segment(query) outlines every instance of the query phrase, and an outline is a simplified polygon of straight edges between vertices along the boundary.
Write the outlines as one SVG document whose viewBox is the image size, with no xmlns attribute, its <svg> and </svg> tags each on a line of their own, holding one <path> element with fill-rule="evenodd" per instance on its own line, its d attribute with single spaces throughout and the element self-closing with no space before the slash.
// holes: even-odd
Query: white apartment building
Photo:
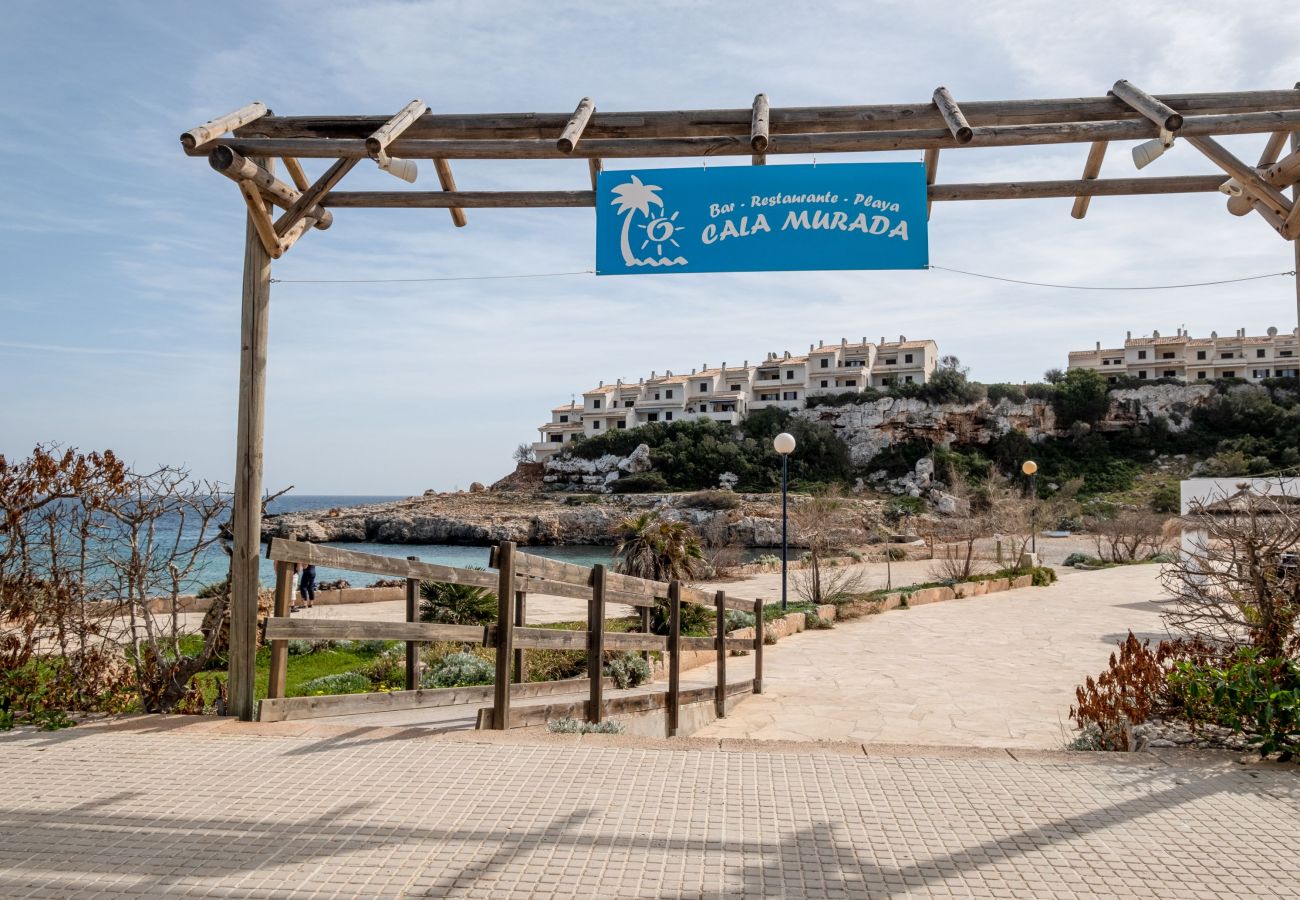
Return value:
<svg viewBox="0 0 1300 900">
<path fill-rule="evenodd" d="M 574 402 L 551 410 L 551 421 L 539 428 L 540 439 L 532 447 L 540 459 L 549 456 L 579 435 L 594 436 L 610 430 L 633 428 L 656 422 L 669 422 L 706 418 L 737 426 L 749 411 L 772 406 L 790 409 L 802 409 L 810 396 L 861 391 L 897 383 L 926 383 L 937 366 L 938 350 L 934 340 L 910 341 L 900 335 L 899 341 L 871 343 L 864 338 L 855 344 L 843 339 L 837 344 L 810 345 L 806 355 L 768 353 L 763 361 L 752 365 L 747 359 L 739 366 L 705 364 L 687 374 L 653 373 L 634 382 L 619 380 L 582 393 L 582 403 Z"/>
<path fill-rule="evenodd" d="M 1227 338 L 1213 331 L 1209 338 L 1193 338 L 1181 327 L 1173 336 L 1162 336 L 1157 330 L 1149 336 L 1134 338 L 1130 331 L 1122 347 L 1103 348 L 1099 341 L 1093 350 L 1070 351 L 1068 369 L 1092 369 L 1101 373 L 1113 384 L 1125 375 L 1137 379 L 1175 378 L 1188 382 L 1212 380 L 1219 378 L 1238 378 L 1254 381 L 1272 377 L 1296 377 L 1300 372 L 1300 353 L 1295 332 L 1284 334 L 1271 326 L 1265 335 L 1249 336 L 1243 327 Z"/>
</svg>

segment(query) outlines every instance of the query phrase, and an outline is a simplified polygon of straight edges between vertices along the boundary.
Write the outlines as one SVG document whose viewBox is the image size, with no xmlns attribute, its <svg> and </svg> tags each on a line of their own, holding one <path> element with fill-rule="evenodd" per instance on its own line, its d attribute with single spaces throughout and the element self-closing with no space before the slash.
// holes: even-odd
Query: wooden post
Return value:
<svg viewBox="0 0 1300 900">
<path fill-rule="evenodd" d="M 717 591 L 715 596 L 716 608 L 716 661 L 717 677 L 715 701 L 717 718 L 722 718 L 726 716 L 727 683 L 726 672 L 727 651 L 726 646 L 726 596 L 724 591 Z"/>
<path fill-rule="evenodd" d="M 750 144 L 753 151 L 760 154 L 767 150 L 770 142 L 770 132 L 769 123 L 770 113 L 768 96 L 764 93 L 760 93 L 755 96 L 752 107 Z"/>
<path fill-rule="evenodd" d="M 564 154 L 572 153 L 581 138 L 582 134 L 595 110 L 594 102 L 588 97 L 583 97 L 577 107 L 574 113 L 564 128 L 561 135 L 557 141 L 557 149 Z"/>
<path fill-rule="evenodd" d="M 515 544 L 509 541 L 501 541 L 498 546 L 496 562 L 499 571 L 496 661 L 494 688 L 494 703 L 493 730 L 508 730 L 510 720 L 510 672 L 513 655 L 515 580 L 514 554 Z"/>
<path fill-rule="evenodd" d="M 601 159 L 597 158 L 588 158 L 588 165 L 591 184 L 593 192 L 597 189 L 599 173 L 602 171 L 603 164 Z"/>
<path fill-rule="evenodd" d="M 231 561 L 231 587 L 228 713 L 248 722 L 253 719 L 262 515 L 263 447 L 265 412 L 265 386 L 271 271 L 271 259 L 250 217 L 246 225 L 245 255 L 241 308 L 239 388 L 233 506 L 233 547 Z M 268 159 L 261 162 L 266 171 L 272 172 L 273 162 Z"/>
<path fill-rule="evenodd" d="M 592 595 L 589 602 L 587 624 L 589 636 L 588 643 L 588 669 L 590 684 L 587 718 L 587 722 L 598 723 L 602 720 L 603 708 L 603 669 L 606 569 L 604 565 L 595 565 L 592 571 Z"/>
<path fill-rule="evenodd" d="M 652 611 L 651 607 L 640 607 L 641 631 L 644 635 L 652 633 Z M 648 663 L 651 661 L 651 650 L 642 650 L 642 658 Z"/>
<path fill-rule="evenodd" d="M 969 143 L 973 138 L 973 130 L 953 97 L 946 87 L 940 86 L 934 91 L 932 99 L 953 136 L 959 144 Z"/>
<path fill-rule="evenodd" d="M 923 156 L 927 187 L 927 219 L 929 218 L 933 201 L 929 196 L 929 189 L 935 184 L 940 150 L 935 148 L 925 150 Z"/>
<path fill-rule="evenodd" d="M 527 683 L 526 652 L 524 648 L 514 650 L 514 683 Z M 526 614 L 526 603 L 527 593 L 523 591 L 517 591 L 514 624 L 519 627 L 523 627 L 527 625 Z"/>
<path fill-rule="evenodd" d="M 413 641 L 406 641 L 405 690 L 414 690 L 419 687 L 418 676 L 418 656 L 420 644 Z M 417 622 L 419 617 L 419 596 L 420 580 L 416 578 L 407 578 L 405 589 L 405 610 L 407 622 Z M 407 561 L 418 561 L 418 556 L 408 556 Z"/>
<path fill-rule="evenodd" d="M 674 580 L 669 585 L 669 633 L 667 643 L 667 651 L 669 655 L 669 681 L 666 701 L 667 737 L 676 737 L 679 725 L 680 701 L 680 677 L 681 671 L 680 638 L 681 590 L 680 581 Z"/>
<path fill-rule="evenodd" d="M 271 699 L 284 698 L 286 691 L 287 665 L 287 640 L 272 640 L 267 695 Z M 278 561 L 275 565 L 276 578 L 273 613 L 275 617 L 281 618 L 290 616 L 292 603 L 292 564 Z"/>
<path fill-rule="evenodd" d="M 1296 271 L 1295 280 L 1297 319 L 1297 325 L 1296 334 L 1298 343 L 1300 343 L 1300 238 L 1292 239 Z M 1300 153 L 1300 132 L 1291 132 L 1290 143 L 1293 156 Z M 1300 208 L 1300 183 L 1292 186 L 1292 202 L 1296 208 Z"/>
<path fill-rule="evenodd" d="M 1086 180 L 1095 180 L 1099 174 L 1108 144 L 1106 141 L 1095 141 L 1091 146 L 1086 159 L 1082 178 Z M 1090 196 L 1084 195 L 1075 198 L 1071 213 L 1072 217 L 1079 219 L 1084 219 L 1090 203 Z"/>
<path fill-rule="evenodd" d="M 763 602 L 759 597 L 754 602 L 755 631 L 754 650 L 755 657 L 754 666 L 753 693 L 762 694 L 763 662 L 763 653 L 765 632 Z"/>
</svg>

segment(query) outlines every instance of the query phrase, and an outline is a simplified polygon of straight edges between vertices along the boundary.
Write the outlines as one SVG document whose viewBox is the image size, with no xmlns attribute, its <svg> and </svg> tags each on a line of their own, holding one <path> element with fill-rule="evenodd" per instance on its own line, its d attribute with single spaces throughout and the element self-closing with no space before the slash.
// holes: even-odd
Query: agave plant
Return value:
<svg viewBox="0 0 1300 900">
<path fill-rule="evenodd" d="M 467 624 L 472 625 L 487 624 L 496 621 L 498 610 L 498 599 L 496 594 L 485 588 L 472 585 L 425 581 L 420 584 L 420 621 L 450 624 Z"/>
</svg>

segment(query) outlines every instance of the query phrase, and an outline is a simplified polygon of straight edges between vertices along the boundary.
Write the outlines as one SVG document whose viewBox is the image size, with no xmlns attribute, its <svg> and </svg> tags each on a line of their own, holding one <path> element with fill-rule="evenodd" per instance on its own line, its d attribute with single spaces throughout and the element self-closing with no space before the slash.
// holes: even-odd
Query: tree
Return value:
<svg viewBox="0 0 1300 900">
<path fill-rule="evenodd" d="M 1066 375 L 1060 368 L 1053 367 L 1046 370 L 1043 377 L 1045 383 L 1054 385 L 1059 383 L 1065 379 Z"/>
<path fill-rule="evenodd" d="M 1090 369 L 1071 369 L 1056 384 L 1056 390 L 1053 396 L 1053 404 L 1056 414 L 1058 428 L 1067 428 L 1078 422 L 1089 424 L 1095 423 L 1105 416 L 1109 408 L 1106 380 L 1101 374 Z"/>
<path fill-rule="evenodd" d="M 614 552 L 614 567 L 617 572 L 656 581 L 686 580 L 691 577 L 704 558 L 698 535 L 688 522 L 664 519 L 658 512 L 644 512 L 624 519 L 617 526 L 619 541 Z"/>
<path fill-rule="evenodd" d="M 519 463 L 531 463 L 536 461 L 536 454 L 532 446 L 526 443 L 520 443 L 516 448 L 512 456 L 513 460 Z"/>
<path fill-rule="evenodd" d="M 1246 486 L 1236 494 L 1194 504 L 1182 525 L 1191 535 L 1177 561 L 1163 570 L 1162 581 L 1173 601 L 1165 616 L 1170 625 L 1188 634 L 1224 644 L 1257 648 L 1266 658 L 1300 657 L 1300 637 L 1297 633 L 1300 606 L 1300 498 L 1279 493 L 1263 493 Z"/>
</svg>

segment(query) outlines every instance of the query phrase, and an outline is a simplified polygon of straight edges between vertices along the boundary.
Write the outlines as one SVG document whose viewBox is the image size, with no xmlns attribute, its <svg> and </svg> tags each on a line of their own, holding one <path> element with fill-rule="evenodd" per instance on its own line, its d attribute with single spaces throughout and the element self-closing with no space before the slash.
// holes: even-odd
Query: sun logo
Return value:
<svg viewBox="0 0 1300 900">
<path fill-rule="evenodd" d="M 620 248 L 626 266 L 670 266 L 687 264 L 687 260 L 680 255 L 665 257 L 665 244 L 681 249 L 674 236 L 682 227 L 676 223 L 679 211 L 667 215 L 658 193 L 662 187 L 644 184 L 636 175 L 630 175 L 631 180 L 612 188 L 615 198 L 610 202 L 617 207 L 617 212 L 623 219 Z M 637 224 L 637 228 L 646 232 L 638 250 L 644 251 L 653 244 L 656 254 L 649 258 L 641 258 L 632 250 L 630 233 L 633 220 L 638 215 L 648 220 Z M 658 207 L 659 215 L 652 215 L 651 206 Z"/>
</svg>

